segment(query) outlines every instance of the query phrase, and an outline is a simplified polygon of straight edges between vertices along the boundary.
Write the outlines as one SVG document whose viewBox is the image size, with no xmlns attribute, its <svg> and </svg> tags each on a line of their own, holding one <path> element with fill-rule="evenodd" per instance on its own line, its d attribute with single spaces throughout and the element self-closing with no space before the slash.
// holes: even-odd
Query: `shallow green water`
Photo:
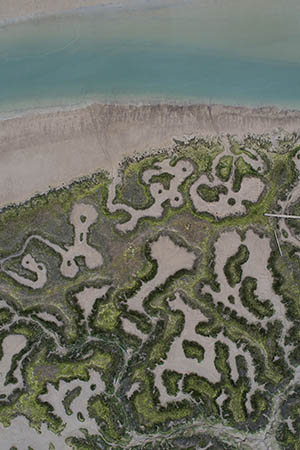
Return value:
<svg viewBox="0 0 300 450">
<path fill-rule="evenodd" d="M 75 15 L 67 14 L 59 17 L 36 20 L 0 27 L 0 112 L 20 109 L 74 104 L 95 99 L 107 101 L 183 101 L 257 105 L 272 104 L 300 108 L 300 4 L 295 0 L 267 0 L 263 2 L 256 0 L 160 0 L 130 0 L 122 7 L 101 7 Z"/>
</svg>

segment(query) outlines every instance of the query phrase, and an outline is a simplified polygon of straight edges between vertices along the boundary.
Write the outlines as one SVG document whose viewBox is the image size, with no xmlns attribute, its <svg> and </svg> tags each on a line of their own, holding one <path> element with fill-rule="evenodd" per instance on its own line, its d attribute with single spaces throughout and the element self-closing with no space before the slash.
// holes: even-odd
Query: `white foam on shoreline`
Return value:
<svg viewBox="0 0 300 450">
<path fill-rule="evenodd" d="M 142 99 L 136 98 L 129 99 L 128 97 L 120 98 L 116 101 L 107 99 L 104 101 L 98 100 L 96 96 L 90 100 L 75 102 L 71 102 L 68 104 L 59 104 L 51 106 L 39 107 L 32 107 L 2 111 L 0 109 L 0 123 L 4 121 L 29 116 L 35 116 L 59 113 L 62 112 L 78 112 L 88 107 L 106 106 L 115 107 L 137 107 L 139 108 L 155 106 L 162 107 L 173 107 L 171 106 L 186 108 L 190 106 L 201 108 L 214 108 L 219 107 L 228 110 L 229 113 L 241 111 L 250 115 L 258 113 L 263 115 L 276 114 L 290 114 L 299 116 L 299 130 L 300 128 L 300 108 L 295 108 L 286 106 L 262 104 L 263 105 L 252 105 L 233 103 L 227 104 L 216 102 L 212 103 L 206 102 L 199 102 L 197 98 L 194 101 L 186 99 L 174 99 L 150 97 Z"/>
</svg>

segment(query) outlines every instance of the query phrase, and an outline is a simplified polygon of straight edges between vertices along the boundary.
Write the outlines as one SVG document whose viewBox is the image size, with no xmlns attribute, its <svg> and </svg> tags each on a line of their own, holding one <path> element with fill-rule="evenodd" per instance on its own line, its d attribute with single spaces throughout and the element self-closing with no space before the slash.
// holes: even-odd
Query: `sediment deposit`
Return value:
<svg viewBox="0 0 300 450">
<path fill-rule="evenodd" d="M 227 107 L 219 105 L 189 105 L 183 106 L 162 104 L 158 105 L 113 105 L 96 104 L 76 109 L 60 111 L 28 113 L 22 116 L 0 120 L 0 205 L 22 202 L 38 192 L 46 192 L 49 188 L 69 183 L 73 179 L 104 169 L 111 171 L 117 167 L 122 158 L 159 148 L 171 148 L 177 136 L 203 135 L 230 134 L 241 136 L 249 134 L 271 133 L 279 129 L 289 132 L 300 130 L 300 111 L 284 111 L 273 108 L 250 109 L 245 107 Z"/>
</svg>

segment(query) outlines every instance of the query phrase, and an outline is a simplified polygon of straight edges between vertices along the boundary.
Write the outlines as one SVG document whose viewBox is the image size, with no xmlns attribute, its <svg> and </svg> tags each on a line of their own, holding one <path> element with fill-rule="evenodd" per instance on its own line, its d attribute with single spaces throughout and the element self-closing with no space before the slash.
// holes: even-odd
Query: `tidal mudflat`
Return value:
<svg viewBox="0 0 300 450">
<path fill-rule="evenodd" d="M 275 211 L 282 214 L 299 211 L 299 133 L 282 131 L 241 137 L 228 134 L 210 136 L 177 136 L 172 147 L 125 158 L 117 171 L 101 171 L 64 186 L 3 209 L 0 215 L 1 369 L 0 429 L 3 449 L 17 448 L 82 449 L 94 448 L 151 449 L 195 447 L 199 448 L 266 449 L 297 449 L 300 432 L 298 417 L 299 367 L 299 235 L 297 222 L 265 216 L 266 212 Z M 254 194 L 247 189 L 254 181 L 259 188 Z"/>
</svg>

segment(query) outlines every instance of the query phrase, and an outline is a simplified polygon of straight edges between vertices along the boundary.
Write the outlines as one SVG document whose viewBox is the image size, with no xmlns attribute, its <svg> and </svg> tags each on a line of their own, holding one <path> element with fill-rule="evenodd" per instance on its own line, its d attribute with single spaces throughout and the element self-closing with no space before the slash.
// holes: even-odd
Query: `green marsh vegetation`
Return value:
<svg viewBox="0 0 300 450">
<path fill-rule="evenodd" d="M 263 181 L 265 187 L 257 202 L 244 201 L 246 213 L 231 215 L 228 203 L 228 215 L 222 219 L 195 210 L 190 193 L 191 187 L 202 174 L 212 177 L 211 170 L 216 157 L 222 155 L 223 148 L 220 140 L 192 139 L 188 144 L 178 143 L 170 154 L 163 152 L 123 162 L 122 183 L 118 186 L 115 202 L 146 210 L 155 202 L 142 178 L 143 173 L 168 157 L 172 165 L 185 158 L 193 165 L 193 173 L 178 187 L 185 200 L 180 207 L 174 208 L 166 200 L 160 218 L 146 217 L 139 220 L 135 229 L 127 233 L 118 232 L 115 225 L 128 219 L 122 210 L 110 214 L 106 205 L 111 181 L 107 173 L 101 173 L 32 199 L 23 205 L 6 208 L 0 215 L 0 258 L 19 253 L 29 235 L 38 234 L 60 246 L 71 246 L 74 232 L 69 219 L 73 205 L 79 202 L 92 204 L 98 212 L 97 222 L 91 226 L 88 236 L 89 244 L 101 252 L 104 261 L 102 266 L 91 270 L 86 267 L 84 260 L 78 260 L 79 272 L 74 279 L 66 279 L 59 270 L 60 257 L 40 242 L 32 240 L 26 250 L 47 267 L 48 279 L 43 290 L 33 290 L 15 282 L 0 270 L 1 298 L 6 304 L 0 308 L 1 343 L 8 334 L 21 334 L 27 338 L 26 347 L 12 361 L 7 380 L 14 385 L 16 370 L 22 359 L 21 370 L 24 384 L 17 384 L 13 395 L 0 401 L 0 422 L 6 426 L 11 425 L 18 414 L 23 414 L 37 431 L 44 422 L 55 433 L 63 433 L 65 423 L 53 413 L 52 406 L 41 401 L 39 396 L 46 392 L 47 382 L 57 386 L 61 380 L 68 382 L 76 379 L 88 381 L 90 368 L 98 371 L 105 383 L 105 392 L 92 392 L 87 406 L 90 417 L 95 419 L 99 429 L 98 436 L 88 432 L 80 438 L 68 438 L 67 445 L 75 449 L 97 448 L 99 442 L 119 448 L 137 448 L 132 436 L 136 433 L 148 439 L 148 448 L 155 448 L 167 444 L 180 446 L 184 439 L 193 446 L 214 444 L 217 438 L 211 434 L 214 425 L 222 426 L 231 440 L 231 448 L 236 448 L 236 433 L 242 433 L 246 443 L 251 434 L 263 429 L 272 418 L 272 404 L 279 395 L 284 396 L 299 364 L 300 281 L 298 249 L 289 243 L 282 243 L 283 256 L 279 255 L 273 232 L 273 226 L 263 213 L 275 211 L 279 200 L 286 198 L 299 179 L 294 157 L 299 150 L 284 140 L 281 151 L 271 151 L 268 141 L 248 136 L 243 146 L 236 143 L 232 146 L 232 157 L 221 156 L 215 172 L 220 182 L 226 182 L 233 176 L 233 190 L 237 193 L 247 177 L 256 177 Z M 222 232 L 235 230 L 242 236 L 250 229 L 270 239 L 271 249 L 268 269 L 272 275 L 274 292 L 279 295 L 291 325 L 284 338 L 284 321 L 272 319 L 273 312 L 272 299 L 260 299 L 257 295 L 257 278 L 243 276 L 243 266 L 249 259 L 249 250 L 243 241 L 236 252 L 228 258 L 223 268 L 229 286 L 233 288 L 240 284 L 238 295 L 242 303 L 253 315 L 256 323 L 249 323 L 232 308 L 238 302 L 232 295 L 227 306 L 215 300 L 215 294 L 221 290 L 215 268 L 215 243 Z M 186 326 L 183 311 L 170 308 L 170 301 L 178 291 L 186 305 L 199 310 L 204 318 L 195 328 L 199 341 L 185 339 L 182 347 L 187 362 L 181 371 L 164 370 L 162 380 L 170 399 L 162 406 L 154 370 L 166 361 L 171 347 Z M 151 254 L 151 244 L 160 234 L 168 234 L 175 244 L 196 253 L 195 265 L 189 270 L 180 271 L 154 289 L 150 289 L 152 281 L 158 273 L 157 262 Z M 297 449 L 299 432 L 297 391 L 284 399 L 290 407 L 294 431 L 287 426 L 287 407 L 281 406 L 282 425 L 275 424 L 274 436 L 283 448 Z M 208 377 L 189 372 L 188 360 L 201 364 L 206 355 L 205 346 L 201 345 L 201 336 L 215 339 L 214 366 L 221 380 L 213 383 Z M 103 297 L 96 300 L 86 321 L 75 295 L 83 289 L 98 289 L 109 283 L 109 292 Z M 149 282 L 149 291 L 143 301 L 145 311 L 133 311 L 128 308 L 128 302 Z M 224 192 L 218 186 L 213 188 L 203 184 L 198 194 L 208 203 L 218 201 Z M 67 415 L 72 415 L 72 402 L 80 393 L 76 387 L 61 400 Z M 35 277 L 20 267 L 20 255 L 6 263 L 9 268 L 24 276 Z M 168 190 L 171 179 L 167 172 L 152 178 L 151 183 L 160 183 Z M 122 318 L 127 319 L 145 336 L 144 340 L 122 326 Z M 256 153 L 264 162 L 264 171 L 256 172 L 250 163 Z M 239 349 L 249 352 L 256 380 L 251 379 L 249 368 Z M 230 357 L 231 347 L 223 343 L 221 335 L 230 340 L 238 355 L 233 361 Z M 219 435 L 216 448 L 227 448 L 227 439 Z M 299 227 L 295 221 L 290 223 L 290 232 L 296 235 Z M 54 320 L 40 319 L 39 313 L 48 313 Z M 200 425 L 206 427 L 207 435 L 200 437 Z M 288 212 L 296 214 L 298 206 L 297 202 Z M 78 417 L 84 429 L 87 417 Z M 236 364 L 237 378 L 233 379 L 233 364 Z M 138 387 L 129 395 L 129 387 L 134 384 Z M 250 391 L 255 382 L 261 388 Z M 246 148 L 252 148 L 245 160 Z M 194 431 L 198 440 L 193 444 Z M 171 399 L 181 394 L 180 400 Z"/>
</svg>

